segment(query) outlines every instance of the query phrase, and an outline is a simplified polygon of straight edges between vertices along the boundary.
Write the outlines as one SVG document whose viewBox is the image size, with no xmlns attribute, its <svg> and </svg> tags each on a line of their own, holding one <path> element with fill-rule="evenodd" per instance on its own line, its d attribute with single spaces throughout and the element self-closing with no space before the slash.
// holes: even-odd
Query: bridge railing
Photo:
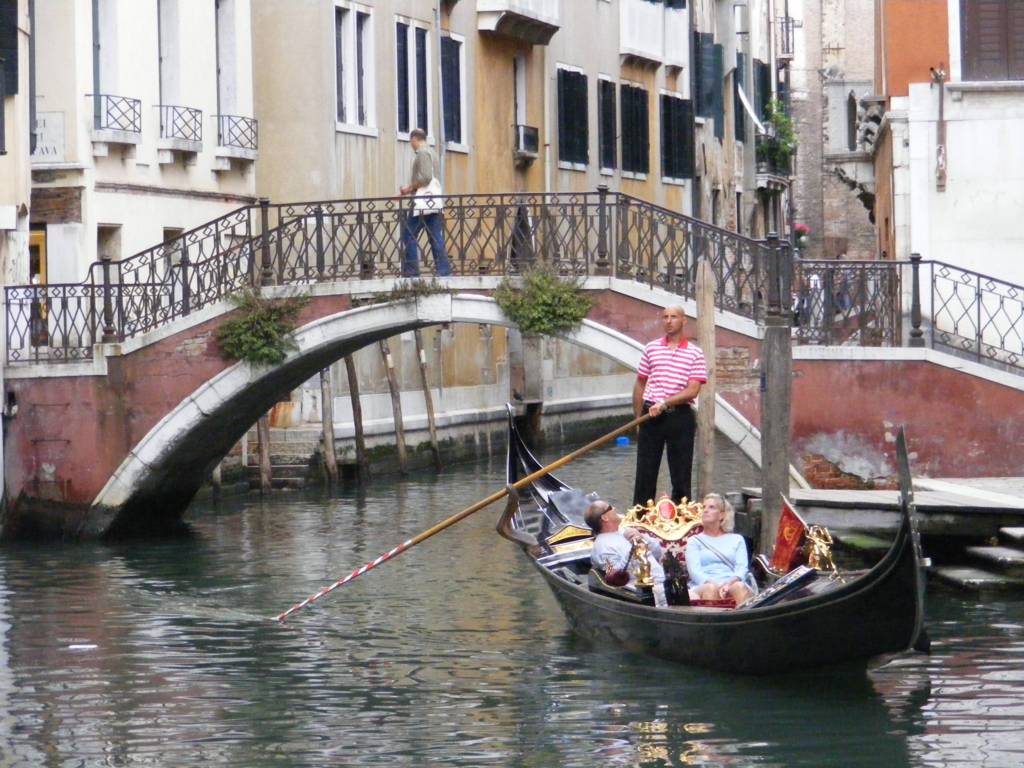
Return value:
<svg viewBox="0 0 1024 768">
<path fill-rule="evenodd" d="M 695 295 L 697 265 L 707 257 L 716 280 L 716 305 L 721 309 L 760 322 L 765 315 L 769 267 L 773 253 L 782 252 L 788 274 L 783 276 L 783 295 L 791 295 L 797 344 L 895 345 L 901 343 L 903 276 L 908 263 L 888 261 L 815 261 L 789 258 L 788 244 L 752 239 L 603 187 L 594 192 L 451 195 L 427 200 L 427 205 L 442 212 L 447 252 L 456 275 L 514 275 L 541 261 L 570 276 L 609 275 L 690 297 Z M 84 283 L 6 287 L 6 345 L 8 362 L 69 362 L 91 358 L 94 344 L 134 338 L 221 300 L 249 285 L 296 284 L 399 276 L 402 272 L 403 234 L 411 213 L 410 198 L 374 198 L 282 204 L 266 201 L 237 210 L 123 261 L 103 258 L 92 265 Z M 924 262 L 931 269 L 924 292 L 932 344 L 1012 366 L 1022 367 L 1023 288 L 944 264 Z M 433 257 L 425 230 L 418 239 L 422 270 L 429 275 Z"/>
<path fill-rule="evenodd" d="M 930 295 L 925 296 L 924 306 L 929 309 L 931 346 L 982 362 L 1004 366 L 1011 370 L 1024 372 L 1024 287 L 943 262 L 919 262 L 929 271 Z"/>
</svg>

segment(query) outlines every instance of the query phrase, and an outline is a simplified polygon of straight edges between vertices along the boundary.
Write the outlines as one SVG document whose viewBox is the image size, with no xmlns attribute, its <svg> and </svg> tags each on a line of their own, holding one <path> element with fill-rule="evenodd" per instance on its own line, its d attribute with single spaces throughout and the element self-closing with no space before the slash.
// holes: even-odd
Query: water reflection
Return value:
<svg viewBox="0 0 1024 768">
<path fill-rule="evenodd" d="M 700 672 L 583 642 L 571 634 L 551 595 L 527 567 L 517 549 L 493 534 L 499 504 L 326 597 L 281 627 L 271 617 L 367 560 L 501 486 L 501 457 L 469 467 L 375 483 L 370 489 L 280 495 L 265 503 L 253 498 L 193 510 L 191 538 L 129 546 L 7 547 L 0 554 L 0 766 L 279 765 L 622 766 L 920 766 L 1020 764 L 1024 709 L 1024 609 L 1018 601 L 975 602 L 951 592 L 928 597 L 933 656 L 906 656 L 869 671 L 856 667 L 757 680 Z M 612 447 L 563 471 L 564 479 L 627 501 L 631 491 L 631 448 Z"/>
</svg>

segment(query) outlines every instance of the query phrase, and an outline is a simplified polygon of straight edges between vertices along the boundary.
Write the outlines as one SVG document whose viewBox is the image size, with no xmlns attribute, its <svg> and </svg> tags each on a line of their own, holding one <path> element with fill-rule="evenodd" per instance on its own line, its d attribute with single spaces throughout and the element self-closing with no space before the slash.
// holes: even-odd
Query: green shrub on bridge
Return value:
<svg viewBox="0 0 1024 768">
<path fill-rule="evenodd" d="M 593 305 L 593 301 L 584 293 L 579 280 L 562 278 L 549 266 L 537 266 L 524 273 L 521 282 L 505 278 L 496 290 L 494 296 L 503 313 L 525 334 L 550 334 L 569 331 L 578 327 Z"/>
<path fill-rule="evenodd" d="M 277 365 L 284 361 L 288 353 L 297 348 L 292 335 L 300 312 L 310 299 L 306 295 L 279 299 L 267 299 L 254 289 L 247 289 L 231 297 L 231 301 L 236 305 L 237 311 L 216 331 L 216 340 L 225 359 L 244 361 L 254 365 Z"/>
</svg>

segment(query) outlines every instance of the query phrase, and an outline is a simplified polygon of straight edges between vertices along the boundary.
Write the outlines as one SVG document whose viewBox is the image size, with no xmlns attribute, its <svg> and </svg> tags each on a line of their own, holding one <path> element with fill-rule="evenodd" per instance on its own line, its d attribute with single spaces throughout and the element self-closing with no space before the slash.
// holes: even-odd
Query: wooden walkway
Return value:
<svg viewBox="0 0 1024 768">
<path fill-rule="evenodd" d="M 1001 527 L 1024 525 L 1024 494 L 1006 493 L 994 489 L 996 484 L 981 488 L 971 487 L 966 480 L 922 480 L 915 480 L 915 501 L 918 514 L 918 526 L 922 534 L 974 538 L 997 536 Z M 808 524 L 816 524 L 844 531 L 877 531 L 894 529 L 898 526 L 899 495 L 897 491 L 881 491 L 793 489 L 789 497 Z M 1024 479 L 1018 478 L 984 479 L 1005 480 L 1004 489 L 1024 488 Z M 744 497 L 760 497 L 760 488 L 743 488 Z"/>
</svg>

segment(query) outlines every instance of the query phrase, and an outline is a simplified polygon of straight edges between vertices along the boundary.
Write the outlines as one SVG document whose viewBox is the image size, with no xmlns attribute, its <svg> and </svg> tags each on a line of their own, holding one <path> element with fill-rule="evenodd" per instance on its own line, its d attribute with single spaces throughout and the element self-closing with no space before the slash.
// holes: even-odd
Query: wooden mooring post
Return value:
<svg viewBox="0 0 1024 768">
<path fill-rule="evenodd" d="M 383 338 L 380 342 L 380 349 L 385 365 L 386 374 L 391 398 L 399 466 L 400 474 L 407 474 L 407 453 L 404 435 L 404 429 L 400 397 L 401 392 L 396 377 L 393 358 L 387 340 Z"/>
<path fill-rule="evenodd" d="M 414 334 L 417 356 L 419 363 L 422 387 L 426 410 L 431 446 L 435 466 L 439 471 L 441 467 L 441 460 L 435 422 L 435 415 L 428 378 L 428 372 L 425 353 L 422 341 L 421 330 L 415 329 Z"/>
<path fill-rule="evenodd" d="M 260 490 L 264 495 L 269 494 L 272 488 L 272 470 L 270 448 L 270 437 L 269 414 L 265 414 L 259 418 L 257 424 Z"/>
<path fill-rule="evenodd" d="M 698 337 L 698 346 L 703 350 L 709 375 L 708 380 L 701 388 L 697 418 L 698 427 L 697 434 L 698 477 L 696 487 L 696 499 L 714 491 L 715 437 L 715 380 L 716 350 L 715 327 L 715 275 L 710 261 L 704 258 L 698 266 L 696 286 Z"/>
<path fill-rule="evenodd" d="M 321 413 L 324 469 L 329 483 L 335 483 L 338 478 L 338 470 L 335 446 L 333 406 L 333 392 L 331 370 L 328 366 L 320 371 Z"/>
<path fill-rule="evenodd" d="M 365 482 L 370 478 L 370 470 L 366 450 L 358 378 L 353 359 L 351 355 L 345 355 L 344 360 L 349 388 L 351 405 L 353 417 L 356 456 L 360 479 Z"/>
<path fill-rule="evenodd" d="M 767 278 L 768 300 L 765 319 L 765 332 L 761 348 L 761 433 L 762 509 L 760 551 L 772 552 L 781 511 L 781 493 L 789 493 L 789 456 L 792 379 L 791 324 L 789 277 L 790 271 L 788 244 L 780 242 L 776 235 L 770 234 L 768 238 Z"/>
</svg>

